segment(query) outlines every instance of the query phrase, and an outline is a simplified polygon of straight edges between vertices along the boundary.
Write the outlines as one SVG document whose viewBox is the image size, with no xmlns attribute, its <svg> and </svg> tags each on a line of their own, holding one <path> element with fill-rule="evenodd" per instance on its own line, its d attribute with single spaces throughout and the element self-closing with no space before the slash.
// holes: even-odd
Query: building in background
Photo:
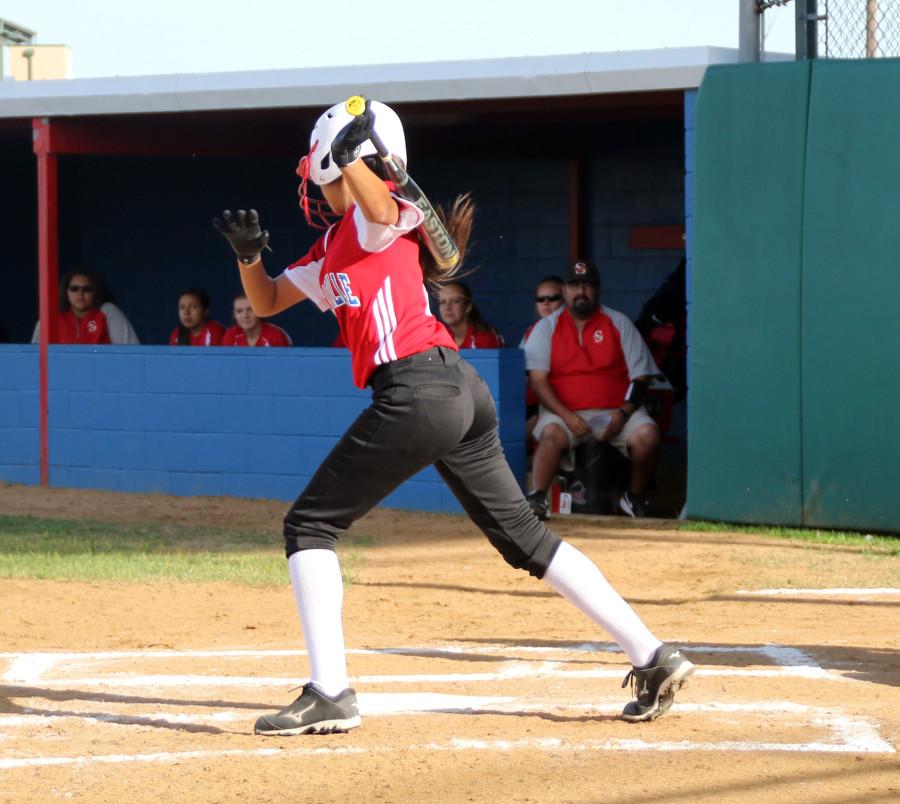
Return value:
<svg viewBox="0 0 900 804">
<path fill-rule="evenodd" d="M 4 76 L 20 80 L 72 79 L 72 49 L 65 45 L 16 45 L 5 48 L 6 65 L 4 71 Z"/>
<path fill-rule="evenodd" d="M 17 80 L 69 79 L 73 77 L 71 48 L 65 45 L 35 44 L 37 33 L 8 20 L 0 18 L 0 78 L 11 78 Z"/>
</svg>

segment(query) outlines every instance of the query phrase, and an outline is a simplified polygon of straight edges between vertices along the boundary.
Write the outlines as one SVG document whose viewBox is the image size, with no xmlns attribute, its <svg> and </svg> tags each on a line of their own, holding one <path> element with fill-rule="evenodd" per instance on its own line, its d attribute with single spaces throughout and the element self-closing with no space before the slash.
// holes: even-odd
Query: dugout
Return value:
<svg viewBox="0 0 900 804">
<path fill-rule="evenodd" d="M 273 319 L 293 335 L 297 350 L 261 357 L 223 350 L 215 356 L 160 346 L 174 325 L 178 291 L 195 284 L 211 290 L 214 317 L 228 322 L 231 295 L 240 288 L 228 250 L 208 222 L 223 207 L 255 206 L 273 236 L 269 270 L 302 254 L 314 237 L 297 210 L 294 168 L 316 114 L 339 98 L 360 92 L 392 104 L 405 120 L 413 175 L 435 201 L 471 189 L 478 204 L 470 280 L 481 310 L 513 346 L 531 321 L 533 284 L 577 255 L 593 258 L 602 266 L 606 303 L 634 317 L 683 256 L 695 89 L 709 64 L 736 61 L 736 52 L 712 47 L 657 51 L 409 65 L 0 84 L 0 165 L 5 179 L 0 201 L 7 256 L 1 317 L 14 345 L 2 347 L 3 372 L 0 477 L 9 481 L 147 491 L 292 497 L 325 445 L 317 442 L 285 467 L 283 484 L 264 483 L 275 440 L 253 452 L 253 469 L 244 472 L 214 441 L 250 445 L 261 417 L 278 424 L 268 436 L 330 439 L 365 401 L 350 389 L 343 354 L 326 349 L 336 330 L 311 305 L 302 305 Z M 57 272 L 81 262 L 104 274 L 146 347 L 49 347 L 42 404 L 40 349 L 26 344 L 38 314 L 39 278 L 43 276 L 46 304 L 53 305 Z M 525 478 L 519 393 L 521 354 L 512 349 L 477 355 L 501 407 L 503 441 L 515 469 Z M 281 402 L 266 378 L 268 372 L 304 372 L 314 363 L 322 377 L 312 402 L 308 382 L 293 382 Z M 457 510 L 455 500 L 409 492 L 392 504 L 431 510 Z M 227 389 L 243 384 L 243 402 L 231 399 Z M 684 427 L 676 431 L 683 469 Z"/>
</svg>

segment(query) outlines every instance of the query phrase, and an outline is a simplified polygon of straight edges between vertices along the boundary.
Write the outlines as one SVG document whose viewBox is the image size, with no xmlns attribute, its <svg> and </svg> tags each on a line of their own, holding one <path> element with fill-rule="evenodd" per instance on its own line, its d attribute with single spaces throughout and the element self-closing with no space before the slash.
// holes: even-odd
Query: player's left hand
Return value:
<svg viewBox="0 0 900 804">
<path fill-rule="evenodd" d="M 253 209 L 248 211 L 238 210 L 235 216 L 230 210 L 224 210 L 221 219 L 213 218 L 213 226 L 226 238 L 240 260 L 248 264 L 254 262 L 259 256 L 263 249 L 268 247 L 269 234 L 267 230 L 261 230 L 257 211 Z"/>
<path fill-rule="evenodd" d="M 335 163 L 339 168 L 343 168 L 356 161 L 359 157 L 362 145 L 369 140 L 374 130 L 375 116 L 371 109 L 371 100 L 365 99 L 365 109 L 339 131 L 332 142 L 331 151 Z"/>
</svg>

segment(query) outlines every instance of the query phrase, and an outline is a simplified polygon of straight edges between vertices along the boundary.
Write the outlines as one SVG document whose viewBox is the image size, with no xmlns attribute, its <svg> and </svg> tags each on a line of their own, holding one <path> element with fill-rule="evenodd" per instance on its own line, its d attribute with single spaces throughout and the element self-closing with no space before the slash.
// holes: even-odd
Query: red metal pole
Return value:
<svg viewBox="0 0 900 804">
<path fill-rule="evenodd" d="M 49 448 L 48 427 L 49 405 L 48 361 L 48 345 L 57 339 L 58 313 L 57 302 L 58 270 L 58 169 L 57 156 L 50 150 L 50 122 L 45 118 L 33 120 L 34 151 L 37 158 L 38 206 L 38 248 L 40 337 L 39 341 L 40 485 L 49 486 Z"/>
</svg>

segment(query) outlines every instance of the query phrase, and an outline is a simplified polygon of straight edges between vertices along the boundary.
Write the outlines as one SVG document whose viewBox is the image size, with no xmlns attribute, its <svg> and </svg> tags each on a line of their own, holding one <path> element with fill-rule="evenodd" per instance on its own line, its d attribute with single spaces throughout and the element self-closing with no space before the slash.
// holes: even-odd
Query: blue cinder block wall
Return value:
<svg viewBox="0 0 900 804">
<path fill-rule="evenodd" d="M 38 360 L 36 347 L 8 345 L 0 345 L 0 479 L 9 482 L 28 484 L 39 483 L 39 435 Z"/>
<path fill-rule="evenodd" d="M 348 351 L 328 348 L 272 349 L 107 346 L 103 347 L 55 346 L 50 348 L 49 371 L 50 384 L 49 417 L 50 484 L 54 486 L 191 495 L 220 495 L 293 500 L 358 413 L 368 404 L 369 394 L 352 386 Z M 39 483 L 37 346 L 0 345 L 0 480 L 30 484 Z M 499 410 L 501 439 L 509 461 L 521 483 L 525 476 L 523 358 L 519 350 L 483 350 L 464 353 L 489 384 Z M 435 471 L 429 468 L 406 482 L 384 501 L 385 506 L 417 510 L 460 512 L 461 508 Z"/>
</svg>

